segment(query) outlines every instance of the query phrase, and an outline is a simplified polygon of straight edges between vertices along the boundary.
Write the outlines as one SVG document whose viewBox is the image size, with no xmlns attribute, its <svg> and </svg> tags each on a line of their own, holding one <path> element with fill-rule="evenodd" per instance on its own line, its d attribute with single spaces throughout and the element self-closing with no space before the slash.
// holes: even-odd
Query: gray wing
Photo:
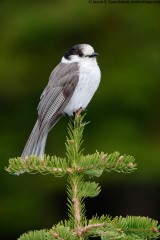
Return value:
<svg viewBox="0 0 160 240">
<path fill-rule="evenodd" d="M 78 76 L 78 64 L 76 63 L 64 64 L 66 63 L 60 63 L 53 71 L 50 76 L 48 84 L 42 93 L 40 102 L 38 106 L 38 112 L 39 118 L 38 116 L 39 126 L 40 132 L 43 132 L 45 130 L 49 130 L 53 126 L 63 113 L 63 111 L 72 96 L 79 79 Z"/>
</svg>

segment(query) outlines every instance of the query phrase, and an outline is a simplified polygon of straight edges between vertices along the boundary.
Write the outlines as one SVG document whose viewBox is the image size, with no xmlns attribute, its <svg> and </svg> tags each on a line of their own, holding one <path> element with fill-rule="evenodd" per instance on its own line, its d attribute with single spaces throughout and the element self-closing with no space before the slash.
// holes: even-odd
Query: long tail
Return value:
<svg viewBox="0 0 160 240">
<path fill-rule="evenodd" d="M 46 142 L 48 134 L 48 133 L 50 130 L 55 124 L 59 119 L 62 116 L 60 116 L 56 119 L 55 119 L 54 123 L 52 122 L 53 125 L 52 126 L 50 129 L 46 128 L 42 131 L 40 130 L 39 121 L 37 120 L 33 129 L 26 144 L 21 156 L 24 159 L 29 156 L 31 155 L 35 155 L 41 157 L 39 158 L 43 158 L 45 151 Z"/>
<path fill-rule="evenodd" d="M 39 129 L 39 124 L 38 120 L 37 120 L 33 129 L 26 144 L 21 156 L 23 158 L 27 157 L 31 155 L 35 155 L 36 150 L 39 145 L 38 141 L 40 132 Z M 45 146 L 44 147 L 45 149 Z"/>
</svg>

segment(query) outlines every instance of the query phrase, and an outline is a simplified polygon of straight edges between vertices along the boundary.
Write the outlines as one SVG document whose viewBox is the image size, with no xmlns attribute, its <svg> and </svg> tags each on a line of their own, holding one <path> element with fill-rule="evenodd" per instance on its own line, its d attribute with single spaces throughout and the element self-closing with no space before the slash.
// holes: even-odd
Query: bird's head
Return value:
<svg viewBox="0 0 160 240">
<path fill-rule="evenodd" d="M 63 61 L 65 61 L 69 63 L 70 62 L 77 62 L 86 61 L 88 59 L 95 59 L 97 57 L 98 53 L 95 52 L 92 46 L 91 46 L 87 44 L 78 44 L 80 45 L 76 45 L 71 48 L 64 54 Z"/>
</svg>

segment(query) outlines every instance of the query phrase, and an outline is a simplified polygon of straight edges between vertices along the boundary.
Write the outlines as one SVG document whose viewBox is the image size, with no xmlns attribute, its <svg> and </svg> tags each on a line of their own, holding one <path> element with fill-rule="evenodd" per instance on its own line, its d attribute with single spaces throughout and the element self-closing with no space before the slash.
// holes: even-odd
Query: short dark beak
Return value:
<svg viewBox="0 0 160 240">
<path fill-rule="evenodd" d="M 97 57 L 99 54 L 95 52 L 93 54 L 89 55 L 90 59 L 92 57 Z"/>
</svg>

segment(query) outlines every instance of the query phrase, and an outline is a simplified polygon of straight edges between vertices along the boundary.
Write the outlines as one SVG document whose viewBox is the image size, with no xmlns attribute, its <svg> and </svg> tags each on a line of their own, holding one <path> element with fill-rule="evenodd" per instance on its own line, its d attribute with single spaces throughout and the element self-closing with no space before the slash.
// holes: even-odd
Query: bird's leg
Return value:
<svg viewBox="0 0 160 240">
<path fill-rule="evenodd" d="M 77 111 L 73 112 L 74 118 L 73 120 L 72 118 L 73 127 L 75 127 L 75 119 L 80 116 L 83 111 L 83 108 L 81 106 Z"/>
<path fill-rule="evenodd" d="M 75 112 L 73 112 L 73 113 L 75 117 L 75 118 L 79 116 L 80 116 L 83 111 L 83 108 L 81 107 Z"/>
<path fill-rule="evenodd" d="M 73 117 L 66 114 L 67 117 L 69 117 L 71 124 L 74 129 L 75 125 L 75 118 L 79 116 L 80 116 L 83 111 L 83 108 L 82 107 L 77 110 L 78 111 L 73 112 Z"/>
</svg>

